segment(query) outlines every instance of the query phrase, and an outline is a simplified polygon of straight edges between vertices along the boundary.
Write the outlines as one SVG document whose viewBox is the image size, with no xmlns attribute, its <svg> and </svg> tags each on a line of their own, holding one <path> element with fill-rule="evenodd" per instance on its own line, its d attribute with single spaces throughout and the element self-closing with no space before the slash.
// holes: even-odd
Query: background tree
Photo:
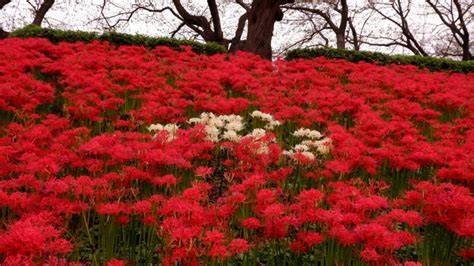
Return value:
<svg viewBox="0 0 474 266">
<path fill-rule="evenodd" d="M 33 20 L 31 24 L 41 26 L 42 22 L 45 20 L 45 16 L 47 12 L 51 9 L 55 2 L 55 0 L 34 1 L 28 0 L 26 1 L 31 8 L 34 16 Z M 0 11 L 8 4 L 12 2 L 11 0 L 0 0 Z M 8 36 L 8 32 L 4 30 L 0 26 L 0 38 L 4 38 Z"/>
<path fill-rule="evenodd" d="M 31 24 L 35 25 L 40 26 L 45 18 L 46 13 L 51 9 L 55 2 L 55 0 L 51 0 L 37 1 L 33 2 L 29 0 L 27 0 L 27 2 L 32 8 L 34 12 L 34 18 L 32 23 Z"/>
<path fill-rule="evenodd" d="M 334 46 L 340 49 L 344 49 L 351 48 L 355 50 L 360 50 L 362 42 L 364 30 L 371 16 L 371 11 L 366 9 L 364 5 L 360 4 L 364 1 L 330 0 L 299 0 L 294 4 L 284 6 L 284 9 L 287 14 L 284 22 L 291 25 L 292 31 L 296 32 L 292 41 L 285 45 L 279 52 L 280 54 L 290 49 L 307 47 L 322 46 Z"/>
<path fill-rule="evenodd" d="M 223 45 L 231 51 L 243 50 L 260 55 L 265 58 L 270 59 L 272 55 L 271 41 L 273 34 L 274 25 L 277 21 L 281 21 L 283 17 L 281 6 L 286 4 L 293 3 L 295 0 L 258 0 L 250 1 L 236 0 L 232 2 L 239 6 L 242 12 L 235 28 L 235 32 L 233 37 L 225 37 L 221 20 L 221 12 L 218 7 L 224 3 L 213 0 L 207 0 L 204 12 L 200 13 L 196 13 L 192 7 L 184 5 L 181 0 L 163 1 L 158 5 L 152 1 L 138 1 L 132 5 L 130 9 L 110 15 L 104 14 L 107 6 L 115 4 L 110 0 L 104 0 L 101 9 L 101 18 L 105 20 L 110 29 L 112 29 L 121 23 L 128 23 L 137 12 L 142 11 L 154 13 L 160 13 L 167 12 L 175 17 L 181 23 L 172 31 L 171 35 L 173 36 L 185 27 L 189 28 L 205 41 L 210 42 L 215 42 Z M 247 35 L 245 39 L 242 38 L 245 30 L 247 30 Z"/>
<path fill-rule="evenodd" d="M 328 24 L 323 22 L 316 14 L 308 12 L 293 14 L 299 12 L 292 10 L 285 10 L 285 18 L 282 22 L 283 25 L 280 30 L 279 35 L 288 35 L 284 30 L 293 31 L 292 38 L 286 38 L 285 42 L 274 52 L 278 56 L 282 56 L 291 49 L 318 47 L 317 46 L 329 47 L 331 43 L 330 39 L 327 35 L 327 31 L 331 30 Z M 298 33 L 294 33 L 294 29 L 298 29 Z"/>
<path fill-rule="evenodd" d="M 266 58 L 280 54 L 289 49 L 319 46 L 332 46 L 344 49 L 365 49 L 388 53 L 404 53 L 408 51 L 413 54 L 472 59 L 473 10 L 474 1 L 470 0 L 427 0 L 423 1 L 397 0 L 212 0 L 201 1 L 181 0 L 101 0 L 81 1 L 37 0 L 0 0 L 1 17 L 0 24 L 7 32 L 31 23 L 55 28 L 91 31 L 109 30 L 150 35 L 167 35 L 173 37 L 194 39 L 222 44 L 230 51 L 244 50 L 258 54 Z M 0 29 L 0 35 L 5 35 L 5 31 Z M 55 15 L 48 15 L 50 10 Z M 272 45 L 276 47 L 273 52 Z"/>
<path fill-rule="evenodd" d="M 317 1 L 318 2 L 324 2 L 326 9 L 321 8 L 305 6 L 300 6 L 296 5 L 288 6 L 287 9 L 294 10 L 304 13 L 310 13 L 315 14 L 322 18 L 327 26 L 333 31 L 336 37 L 336 47 L 339 49 L 346 49 L 346 31 L 348 27 L 349 21 L 351 21 L 350 12 L 347 0 L 329 0 L 325 1 Z M 316 1 L 311 1 L 311 3 L 316 2 Z M 308 1 L 301 1 L 304 2 L 310 2 Z"/>
<path fill-rule="evenodd" d="M 460 0 L 426 0 L 426 2 L 432 9 L 439 18 L 445 27 L 449 30 L 450 34 L 445 34 L 448 43 L 447 47 L 437 48 L 437 53 L 443 56 L 461 56 L 463 60 L 474 60 L 471 50 L 472 48 L 469 29 L 473 30 L 472 23 L 474 19 L 474 13 L 473 11 L 474 1 L 470 0 L 466 1 Z"/>
<path fill-rule="evenodd" d="M 391 34 L 383 36 L 375 36 L 376 41 L 366 41 L 365 44 L 376 46 L 384 46 L 388 47 L 395 46 L 400 46 L 410 50 L 413 54 L 427 56 L 428 54 L 413 32 L 410 26 L 411 25 L 408 17 L 412 10 L 412 0 L 392 0 L 388 1 L 380 0 L 367 0 L 367 7 L 374 11 L 384 19 L 384 20 L 389 22 L 398 29 L 398 34 Z M 385 40 L 385 42 L 379 42 L 380 39 Z"/>
<path fill-rule="evenodd" d="M 248 33 L 244 48 L 245 51 L 252 52 L 261 55 L 265 58 L 270 59 L 272 55 L 271 40 L 272 42 L 273 31 L 275 22 L 283 20 L 283 12 L 280 6 L 287 4 L 296 2 L 293 0 L 253 0 L 251 7 L 248 11 Z"/>
</svg>

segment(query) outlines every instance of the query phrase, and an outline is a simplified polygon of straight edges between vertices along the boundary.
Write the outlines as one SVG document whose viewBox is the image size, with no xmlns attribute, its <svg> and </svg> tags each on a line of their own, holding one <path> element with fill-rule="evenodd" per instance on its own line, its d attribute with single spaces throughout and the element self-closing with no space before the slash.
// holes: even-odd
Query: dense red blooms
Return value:
<svg viewBox="0 0 474 266">
<path fill-rule="evenodd" d="M 469 189 L 451 184 L 442 184 L 437 186 L 427 182 L 421 182 L 415 186 L 415 191 L 407 191 L 406 204 L 419 208 L 421 212 L 426 218 L 427 222 L 441 224 L 451 230 L 462 236 L 474 237 L 474 231 L 472 226 L 474 222 L 474 199 L 471 195 Z"/>
<path fill-rule="evenodd" d="M 53 255 L 62 254 L 66 254 L 73 250 L 70 242 L 61 238 L 61 231 L 55 228 L 54 224 L 57 223 L 56 219 L 50 213 L 39 213 L 37 215 L 26 217 L 13 223 L 9 226 L 8 231 L 0 233 L 0 253 L 7 255 L 5 256 L 18 255 L 22 255 L 37 258 L 41 258 L 46 254 Z"/>
<path fill-rule="evenodd" d="M 262 226 L 260 221 L 258 219 L 254 218 L 251 217 L 246 219 L 241 222 L 242 226 L 249 229 L 258 229 Z"/>
<path fill-rule="evenodd" d="M 153 49 L 134 46 L 114 46 L 105 42 L 53 44 L 43 39 L 10 39 L 0 40 L 0 265 L 121 265 L 162 264 L 166 265 L 235 264 L 252 261 L 262 264 L 295 257 L 311 264 L 332 265 L 356 264 L 360 260 L 371 265 L 420 265 L 426 262 L 435 265 L 456 265 L 473 259 L 472 239 L 474 235 L 474 86 L 474 74 L 434 73 L 411 66 L 383 66 L 322 58 L 303 60 L 269 62 L 243 52 L 232 55 L 197 55 L 188 47 L 177 50 L 159 46 Z M 239 115 L 243 123 L 233 123 L 226 135 L 219 131 L 221 121 L 213 120 L 214 126 L 189 122 L 203 111 L 216 115 Z M 251 115 L 256 110 L 263 112 L 279 124 L 272 126 Z M 295 130 L 303 129 L 319 131 L 310 136 L 294 135 Z M 358 258 L 347 258 L 348 250 Z M 213 129 L 216 137 L 208 137 Z"/>
<path fill-rule="evenodd" d="M 233 253 L 231 254 L 236 254 L 243 253 L 248 251 L 250 247 L 246 239 L 233 239 L 229 244 L 228 246 L 230 251 Z"/>
</svg>

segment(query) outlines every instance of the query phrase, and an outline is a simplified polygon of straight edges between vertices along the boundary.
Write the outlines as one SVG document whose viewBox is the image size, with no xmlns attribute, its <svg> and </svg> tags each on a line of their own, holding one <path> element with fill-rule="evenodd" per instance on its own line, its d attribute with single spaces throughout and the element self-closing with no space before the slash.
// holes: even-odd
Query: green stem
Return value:
<svg viewBox="0 0 474 266">
<path fill-rule="evenodd" d="M 81 215 L 82 216 L 88 239 L 91 246 L 92 249 L 93 247 L 93 241 L 90 232 L 88 224 L 88 220 L 87 222 L 84 212 L 82 212 Z M 98 265 L 98 262 L 96 256 L 96 252 L 94 249 L 94 254 L 93 252 L 92 256 L 93 259 L 94 265 Z"/>
</svg>

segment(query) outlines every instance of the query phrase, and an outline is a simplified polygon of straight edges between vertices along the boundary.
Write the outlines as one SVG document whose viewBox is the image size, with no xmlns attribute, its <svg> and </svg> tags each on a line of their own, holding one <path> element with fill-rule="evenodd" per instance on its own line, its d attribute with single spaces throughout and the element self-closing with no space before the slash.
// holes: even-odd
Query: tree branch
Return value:
<svg viewBox="0 0 474 266">
<path fill-rule="evenodd" d="M 349 18 L 348 21 L 349 27 L 351 31 L 353 40 L 354 50 L 359 51 L 360 49 L 360 45 L 358 35 L 354 25 L 351 18 Z"/>
<path fill-rule="evenodd" d="M 244 0 L 236 0 L 237 5 L 238 4 L 246 10 L 247 13 L 250 9 L 250 7 L 246 4 L 242 1 Z"/>
<path fill-rule="evenodd" d="M 41 26 L 42 21 L 43 21 L 46 14 L 53 5 L 55 2 L 55 0 L 44 0 L 39 9 L 37 10 L 33 21 L 32 24 L 35 25 Z"/>
<path fill-rule="evenodd" d="M 104 13 L 105 4 L 107 0 L 104 0 L 103 5 L 101 9 L 101 15 L 108 25 L 109 28 L 112 29 L 116 27 L 119 23 L 124 22 L 129 22 L 134 15 L 139 11 L 142 10 L 154 13 L 161 13 L 165 11 L 169 11 L 177 18 L 181 20 L 182 20 L 180 16 L 179 15 L 175 13 L 173 9 L 169 7 L 165 7 L 160 9 L 154 9 L 142 6 L 138 6 L 133 9 L 133 10 L 125 12 L 120 12 L 114 15 L 107 17 Z M 109 20 L 116 17 L 122 16 L 125 15 L 127 16 L 124 18 L 119 18 L 114 24 L 110 24 Z"/>
<path fill-rule="evenodd" d="M 470 4 L 465 6 L 466 10 L 464 11 L 459 0 L 451 0 L 450 7 L 446 7 L 439 3 L 439 1 L 434 2 L 431 0 L 426 0 L 426 2 L 438 16 L 443 23 L 451 32 L 454 39 L 458 45 L 462 48 L 463 52 L 462 59 L 465 60 L 471 60 L 474 58 L 470 50 L 470 40 L 469 31 L 466 24 L 467 24 L 464 15 L 467 14 L 474 4 Z M 455 18 L 455 13 L 457 13 L 457 18 Z M 444 13 L 442 9 L 445 9 Z"/>
<path fill-rule="evenodd" d="M 401 41 L 397 41 L 389 42 L 390 46 L 399 45 L 408 49 L 416 55 L 428 56 L 424 49 L 419 43 L 415 37 L 412 33 L 410 29 L 409 23 L 407 19 L 411 9 L 410 10 L 411 1 L 408 1 L 405 9 L 403 6 L 401 0 L 394 0 L 389 4 L 382 4 L 385 6 L 389 6 L 394 11 L 397 16 L 399 20 L 395 20 L 392 16 L 388 15 L 376 6 L 372 1 L 368 1 L 369 7 L 385 19 L 391 22 L 397 26 L 400 30 L 403 37 L 406 37 L 403 41 L 403 46 Z M 366 43 L 372 45 L 374 44 Z"/>
<path fill-rule="evenodd" d="M 229 49 L 230 52 L 232 53 L 236 52 L 239 48 L 241 41 L 242 35 L 245 28 L 245 25 L 247 21 L 248 17 L 247 12 L 243 14 L 239 19 L 238 25 L 233 39 L 231 41 L 231 45 Z"/>
<path fill-rule="evenodd" d="M 177 33 L 185 26 L 185 23 L 181 23 L 174 31 L 170 32 L 171 36 L 171 38 L 174 38 Z"/>
<path fill-rule="evenodd" d="M 182 5 L 180 0 L 173 0 L 173 2 L 177 11 L 183 20 L 182 20 L 186 25 L 194 30 L 206 41 L 214 41 L 219 42 L 211 28 L 210 22 L 203 16 L 196 16 L 189 13 Z M 199 26 L 202 30 L 196 31 Z"/>
<path fill-rule="evenodd" d="M 338 26 L 333 22 L 330 16 L 326 13 L 318 9 L 305 7 L 291 6 L 286 6 L 285 8 L 287 9 L 301 11 L 310 12 L 318 15 L 323 18 L 333 31 L 337 31 L 338 30 Z"/>
<path fill-rule="evenodd" d="M 223 39 L 223 34 L 221 26 L 220 18 L 218 8 L 215 0 L 207 0 L 213 23 L 214 29 L 214 33 L 218 39 Z"/>
</svg>

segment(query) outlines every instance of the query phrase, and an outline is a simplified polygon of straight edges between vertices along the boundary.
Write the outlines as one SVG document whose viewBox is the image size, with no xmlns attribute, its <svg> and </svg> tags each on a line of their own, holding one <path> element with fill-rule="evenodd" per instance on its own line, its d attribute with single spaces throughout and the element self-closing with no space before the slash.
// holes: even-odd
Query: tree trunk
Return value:
<svg viewBox="0 0 474 266">
<path fill-rule="evenodd" d="M 353 42 L 354 50 L 359 51 L 360 49 L 360 41 L 356 30 L 352 22 L 352 19 L 350 18 L 348 18 L 348 22 L 350 29 L 352 33 L 353 38 Z"/>
<path fill-rule="evenodd" d="M 340 13 L 341 17 L 340 22 L 339 29 L 336 33 L 336 40 L 337 48 L 340 49 L 345 49 L 346 39 L 346 30 L 349 18 L 349 8 L 347 2 L 347 0 L 341 0 L 341 8 Z"/>
<path fill-rule="evenodd" d="M 43 21 L 46 14 L 53 5 L 55 1 L 56 0 L 45 0 L 37 11 L 33 22 L 31 23 L 34 25 L 42 26 L 41 25 L 42 21 Z"/>
<path fill-rule="evenodd" d="M 271 60 L 272 56 L 272 49 L 271 44 L 275 22 L 282 20 L 283 14 L 280 8 L 280 1 L 270 0 L 254 0 L 248 15 L 248 30 L 247 37 L 244 49 L 246 51 L 257 54 L 263 57 L 263 58 Z"/>
<path fill-rule="evenodd" d="M 345 49 L 345 42 L 346 44 L 345 37 L 345 31 L 339 31 L 341 32 L 336 32 L 336 41 L 337 49 Z"/>
<path fill-rule="evenodd" d="M 466 20 L 464 16 L 466 16 L 466 18 L 469 18 L 469 12 L 464 15 L 461 3 L 457 0 L 455 0 L 454 3 L 456 7 L 457 12 L 459 16 L 458 19 L 459 19 L 460 27 L 458 34 L 461 38 L 462 40 L 462 44 L 461 46 L 463 51 L 462 60 L 464 61 L 473 60 L 474 58 L 470 50 L 471 47 L 470 42 L 470 34 L 468 28 L 466 24 Z M 453 36 L 457 33 L 453 31 Z"/>
<path fill-rule="evenodd" d="M 462 60 L 464 61 L 473 60 L 474 60 L 474 58 L 470 51 L 470 45 L 468 41 L 465 41 L 462 46 L 463 52 Z"/>
</svg>

